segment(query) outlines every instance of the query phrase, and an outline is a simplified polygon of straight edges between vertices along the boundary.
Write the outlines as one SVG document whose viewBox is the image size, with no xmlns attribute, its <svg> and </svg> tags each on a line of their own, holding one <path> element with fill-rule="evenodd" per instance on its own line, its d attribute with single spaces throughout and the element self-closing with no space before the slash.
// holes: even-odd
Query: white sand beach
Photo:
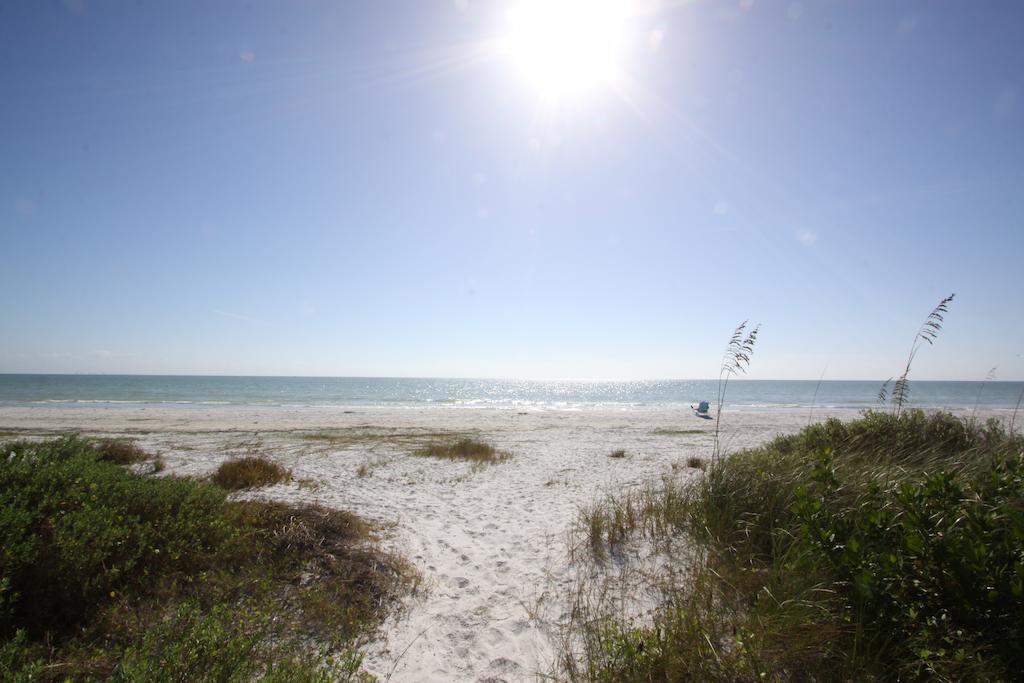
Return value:
<svg viewBox="0 0 1024 683">
<path fill-rule="evenodd" d="M 699 470 L 685 467 L 689 456 L 710 457 L 715 423 L 675 409 L 516 412 L 509 410 L 453 408 L 160 407 L 132 405 L 111 407 L 0 407 L 0 430 L 40 434 L 76 431 L 107 436 L 129 436 L 167 462 L 163 475 L 205 476 L 230 456 L 259 452 L 293 470 L 294 481 L 246 494 L 294 502 L 308 502 L 351 510 L 381 525 L 386 546 L 404 555 L 422 575 L 422 583 L 366 649 L 366 670 L 394 681 L 533 680 L 552 669 L 552 640 L 563 606 L 559 602 L 572 581 L 567 560 L 567 531 L 579 507 L 609 491 L 634 487 L 673 469 L 697 477 Z M 757 444 L 777 434 L 794 432 L 809 423 L 807 409 L 724 412 L 722 444 L 727 452 Z M 412 456 L 412 450 L 435 437 L 466 432 L 512 454 L 507 462 L 473 469 L 469 463 Z M 856 410 L 818 410 L 812 419 L 856 417 Z M 626 450 L 625 458 L 608 457 L 617 448 Z M 999 410 L 978 417 L 1004 416 Z"/>
</svg>

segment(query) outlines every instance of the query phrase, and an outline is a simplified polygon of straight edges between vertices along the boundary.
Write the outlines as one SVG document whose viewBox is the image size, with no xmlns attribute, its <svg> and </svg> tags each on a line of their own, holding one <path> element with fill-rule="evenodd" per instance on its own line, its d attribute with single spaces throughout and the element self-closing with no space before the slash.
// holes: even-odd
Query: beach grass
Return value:
<svg viewBox="0 0 1024 683">
<path fill-rule="evenodd" d="M 413 574 L 405 562 L 376 548 L 374 528 L 350 513 L 316 507 L 257 502 L 229 502 L 225 490 L 205 482 L 167 477 L 144 477 L 110 461 L 97 444 L 74 436 L 50 441 L 4 443 L 0 475 L 0 676 L 5 680 L 264 680 L 297 681 L 360 680 L 358 645 L 377 626 Z"/>
<path fill-rule="evenodd" d="M 290 471 L 278 464 L 263 457 L 255 456 L 250 456 L 226 461 L 219 466 L 212 478 L 213 482 L 223 488 L 230 490 L 238 490 L 266 486 L 291 480 L 292 476 Z"/>
<path fill-rule="evenodd" d="M 300 439 L 317 445 L 322 450 L 330 450 L 347 449 L 355 447 L 364 447 L 372 451 L 389 450 L 401 451 L 418 450 L 436 443 L 446 443 L 475 438 L 475 433 L 471 432 L 413 429 L 391 428 L 367 425 L 357 427 L 323 430 L 299 434 Z"/>
<path fill-rule="evenodd" d="M 909 376 L 913 363 L 918 353 L 926 344 L 932 346 L 942 328 L 949 306 L 955 298 L 955 293 L 944 298 L 928 315 L 916 334 L 903 370 L 893 385 L 889 398 L 897 417 L 909 403 L 910 386 Z M 878 395 L 879 402 L 884 403 L 891 378 L 882 385 Z"/>
<path fill-rule="evenodd" d="M 693 429 L 656 429 L 651 433 L 662 436 L 681 436 L 706 434 L 713 435 L 713 430 Z"/>
<path fill-rule="evenodd" d="M 622 492 L 608 495 L 594 503 L 580 507 L 571 535 L 570 549 L 573 556 L 578 556 L 582 548 L 586 548 L 592 559 L 603 562 L 610 556 L 617 555 L 625 543 L 638 536 L 649 539 L 655 539 L 662 536 L 671 541 L 671 535 L 664 532 L 675 527 L 685 512 L 685 483 L 671 476 L 666 476 L 654 482 Z"/>
<path fill-rule="evenodd" d="M 510 459 L 512 454 L 496 449 L 492 444 L 472 438 L 461 438 L 453 441 L 435 441 L 413 451 L 415 456 L 454 460 L 462 460 L 471 462 L 477 465 L 486 465 L 502 463 Z"/>
<path fill-rule="evenodd" d="M 631 538 L 659 548 L 686 549 L 678 555 L 667 553 L 661 572 L 646 578 L 658 602 L 649 619 L 630 618 L 620 604 L 578 602 L 563 646 L 561 675 L 573 681 L 725 680 L 1011 680 L 1024 666 L 1024 443 L 993 420 L 982 425 L 944 413 L 911 412 L 869 413 L 851 423 L 831 420 L 709 464 L 701 480 L 687 488 L 669 480 L 617 495 L 582 511 L 576 525 L 594 560 L 618 553 L 620 576 L 623 550 Z"/>
<path fill-rule="evenodd" d="M 348 443 L 356 440 L 354 431 L 347 430 L 345 431 L 325 431 L 305 433 L 300 435 L 301 439 L 309 441 L 318 441 L 332 443 Z M 370 435 L 371 437 L 376 435 Z"/>
</svg>

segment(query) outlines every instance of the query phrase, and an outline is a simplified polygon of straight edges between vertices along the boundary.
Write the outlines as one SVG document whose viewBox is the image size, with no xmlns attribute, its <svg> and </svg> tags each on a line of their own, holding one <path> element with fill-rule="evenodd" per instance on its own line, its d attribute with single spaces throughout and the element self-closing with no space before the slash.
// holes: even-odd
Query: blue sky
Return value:
<svg viewBox="0 0 1024 683">
<path fill-rule="evenodd" d="M 938 343 L 920 354 L 913 376 L 919 379 L 983 379 L 993 365 L 1000 380 L 1024 380 L 1021 263 L 1024 245 L 1024 5 L 1014 1 L 650 2 L 628 22 L 621 64 L 630 88 L 596 88 L 557 107 L 547 106 L 502 51 L 486 48 L 505 31 L 510 2 L 106 2 L 5 2 L 0 8 L 0 372 L 77 372 L 617 378 L 712 377 L 731 329 L 745 317 L 764 325 L 750 377 L 767 378 L 883 379 L 899 372 L 917 327 L 943 295 L 957 293 Z"/>
</svg>

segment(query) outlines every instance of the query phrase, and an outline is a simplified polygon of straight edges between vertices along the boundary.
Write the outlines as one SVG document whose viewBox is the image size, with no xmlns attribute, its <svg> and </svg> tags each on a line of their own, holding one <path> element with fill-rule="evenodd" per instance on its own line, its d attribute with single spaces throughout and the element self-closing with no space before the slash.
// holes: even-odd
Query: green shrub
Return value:
<svg viewBox="0 0 1024 683">
<path fill-rule="evenodd" d="M 962 464 L 973 464 L 966 456 L 973 454 L 983 457 L 1024 447 L 1024 437 L 1007 434 L 998 420 L 993 418 L 983 424 L 961 419 L 947 412 L 924 413 L 921 409 L 903 412 L 899 417 L 887 412 L 867 411 L 861 419 L 846 422 L 833 418 L 810 426 L 795 435 L 779 437 L 764 447 L 764 451 L 781 455 L 795 454 L 810 455 L 830 448 L 841 460 L 904 466 L 918 466 L 939 461 L 943 467 L 957 467 Z"/>
<path fill-rule="evenodd" d="M 867 486 L 876 481 L 903 480 L 915 473 L 941 471 L 960 477 L 987 467 L 994 456 L 1024 452 L 1024 438 L 1007 434 L 995 419 L 981 426 L 944 412 L 928 414 L 916 409 L 897 417 L 889 413 L 867 412 L 861 419 L 845 422 L 833 418 L 811 426 L 794 435 L 779 437 L 765 446 L 731 455 L 725 464 L 712 466 L 698 487 L 687 528 L 743 555 L 769 561 L 787 548 L 795 525 L 792 507 L 798 487 L 809 482 L 818 454 L 828 450 L 843 485 L 840 495 L 851 501 Z"/>
<path fill-rule="evenodd" d="M 259 487 L 291 480 L 291 473 L 283 467 L 262 457 L 245 457 L 238 459 L 228 460 L 220 465 L 214 475 L 213 480 L 217 485 L 229 490 L 234 490 Z"/>
<path fill-rule="evenodd" d="M 799 487 L 793 507 L 800 530 L 796 538 L 806 558 L 827 567 L 844 599 L 843 609 L 851 622 L 862 624 L 867 637 L 882 645 L 867 645 L 881 649 L 879 656 L 900 660 L 912 675 L 965 675 L 978 661 L 991 657 L 1011 672 L 1024 669 L 1024 455 L 993 459 L 988 467 L 962 478 L 943 471 L 897 481 L 874 481 L 851 502 L 843 495 L 830 452 L 822 451 L 808 485 Z"/>
<path fill-rule="evenodd" d="M 31 656 L 29 643 L 24 631 L 17 631 L 13 636 L 5 642 L 0 638 L 0 680 L 10 683 L 32 683 L 42 680 L 46 662 Z"/>
<path fill-rule="evenodd" d="M 8 454 L 0 468 L 0 575 L 6 587 L 0 594 L 0 633 L 10 632 L 15 622 L 31 634 L 54 630 L 63 631 L 90 615 L 98 603 L 127 584 L 146 580 L 146 574 L 189 569 L 203 564 L 207 557 L 234 533 L 221 514 L 225 494 L 217 488 L 169 478 L 151 479 L 135 476 L 105 459 L 104 453 L 76 436 L 49 442 L 8 444 L 4 449 Z"/>
<path fill-rule="evenodd" d="M 654 540 L 688 537 L 694 564 L 659 577 L 661 600 L 650 622 L 635 625 L 614 612 L 575 615 L 581 652 L 567 656 L 566 670 L 572 680 L 764 680 L 1015 679 L 1024 666 L 1024 439 L 1007 433 L 996 420 L 982 425 L 944 413 L 906 412 L 899 416 L 871 412 L 850 423 L 831 420 L 710 464 L 701 480 L 680 495 L 678 487 L 664 486 L 604 503 L 600 510 L 588 510 L 581 520 L 600 522 L 598 532 L 611 540 L 608 529 L 616 510 L 637 510 L 634 522 L 614 528 L 617 544 L 633 532 Z"/>
<path fill-rule="evenodd" d="M 247 620 L 220 605 L 208 611 L 193 603 L 185 603 L 149 632 L 137 643 L 126 650 L 113 678 L 117 680 L 159 683 L 176 683 L 182 681 L 226 681 L 242 683 L 255 680 L 283 683 L 327 683 L 337 680 L 349 680 L 359 669 L 361 659 L 356 652 L 346 656 L 345 666 L 315 666 L 297 649 L 268 637 L 270 622 L 264 619 Z"/>
<path fill-rule="evenodd" d="M 228 503 L 224 489 L 194 480 L 140 476 L 110 461 L 100 446 L 75 436 L 47 442 L 19 442 L 2 445 L 0 463 L 0 680 L 241 680 L 309 681 L 353 676 L 359 658 L 347 654 L 340 669 L 303 649 L 312 639 L 351 653 L 350 645 L 379 622 L 401 584 L 410 574 L 405 564 L 371 545 L 371 529 L 356 516 L 340 511 L 257 502 Z"/>
</svg>

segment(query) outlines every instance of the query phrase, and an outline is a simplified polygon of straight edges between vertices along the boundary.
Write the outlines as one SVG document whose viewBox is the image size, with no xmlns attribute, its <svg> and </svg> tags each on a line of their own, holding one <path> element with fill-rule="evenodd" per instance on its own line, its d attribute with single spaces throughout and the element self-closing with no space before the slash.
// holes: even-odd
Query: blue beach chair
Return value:
<svg viewBox="0 0 1024 683">
<path fill-rule="evenodd" d="M 696 408 L 694 408 L 696 416 L 701 417 L 706 419 L 710 419 L 709 410 L 710 409 L 709 402 L 705 401 L 701 401 Z"/>
</svg>

